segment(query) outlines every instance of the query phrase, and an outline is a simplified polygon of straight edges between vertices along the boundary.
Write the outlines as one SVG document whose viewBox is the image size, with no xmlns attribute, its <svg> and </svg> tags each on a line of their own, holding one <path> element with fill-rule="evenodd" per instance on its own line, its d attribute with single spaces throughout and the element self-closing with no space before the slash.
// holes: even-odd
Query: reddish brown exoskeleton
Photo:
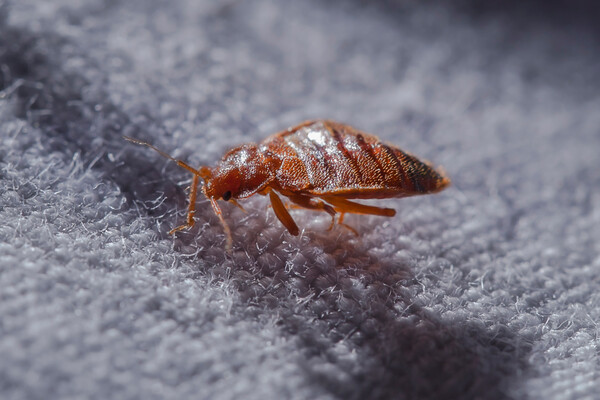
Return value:
<svg viewBox="0 0 600 400">
<path fill-rule="evenodd" d="M 283 195 L 300 208 L 325 211 L 333 217 L 340 212 L 338 223 L 342 224 L 344 213 L 368 214 L 390 217 L 395 215 L 394 209 L 371 206 L 353 202 L 348 199 L 375 199 L 411 196 L 438 192 L 450 185 L 450 180 L 442 170 L 436 170 L 429 164 L 404 151 L 383 143 L 376 137 L 357 130 L 347 125 L 327 120 L 317 120 L 306 122 L 271 136 L 259 144 L 246 144 L 230 150 L 214 168 L 204 166 L 196 169 L 181 160 L 177 160 L 146 142 L 128 138 L 132 142 L 150 147 L 192 173 L 193 177 L 189 198 L 187 223 L 173 229 L 170 233 L 192 227 L 194 223 L 195 206 L 199 177 L 204 180 L 203 191 L 223 225 L 227 238 L 227 248 L 231 249 L 232 241 L 231 234 L 216 200 L 232 201 L 239 206 L 236 200 L 246 198 L 255 194 L 268 195 L 276 216 L 292 235 L 299 235 L 299 229 L 278 195 Z"/>
</svg>

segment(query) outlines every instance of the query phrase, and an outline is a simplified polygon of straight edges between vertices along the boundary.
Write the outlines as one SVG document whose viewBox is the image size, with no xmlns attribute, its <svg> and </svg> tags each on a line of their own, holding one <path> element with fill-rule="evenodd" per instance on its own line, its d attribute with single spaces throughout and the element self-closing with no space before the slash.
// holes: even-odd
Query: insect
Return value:
<svg viewBox="0 0 600 400">
<path fill-rule="evenodd" d="M 174 158 L 146 142 L 126 137 L 129 141 L 151 148 L 193 174 L 186 223 L 171 230 L 171 234 L 193 227 L 199 179 L 204 180 L 202 190 L 222 224 L 226 235 L 226 246 L 229 251 L 232 246 L 232 236 L 217 200 L 229 201 L 242 208 L 237 201 L 258 194 L 268 196 L 276 216 L 292 235 L 298 235 L 300 230 L 279 196 L 284 196 L 297 207 L 326 212 L 332 216 L 332 227 L 339 212 L 338 224 L 343 224 L 344 213 L 364 214 L 393 217 L 396 210 L 357 203 L 349 199 L 378 199 L 436 193 L 447 187 L 451 182 L 442 169 L 436 169 L 429 164 L 398 148 L 383 143 L 377 137 L 362 132 L 348 125 L 328 120 L 312 120 L 272 135 L 259 144 L 245 144 L 228 151 L 214 168 L 202 166 L 197 169 L 180 160 Z"/>
</svg>

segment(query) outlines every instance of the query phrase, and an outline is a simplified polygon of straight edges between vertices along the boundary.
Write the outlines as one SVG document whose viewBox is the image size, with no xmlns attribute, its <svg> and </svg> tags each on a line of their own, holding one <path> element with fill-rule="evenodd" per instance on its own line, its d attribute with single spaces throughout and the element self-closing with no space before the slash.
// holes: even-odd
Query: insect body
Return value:
<svg viewBox="0 0 600 400">
<path fill-rule="evenodd" d="M 440 170 L 397 148 L 384 144 L 376 137 L 357 130 L 347 125 L 327 120 L 309 121 L 269 137 L 259 144 L 246 144 L 230 150 L 214 168 L 202 167 L 195 169 L 182 161 L 175 159 L 151 145 L 134 139 L 126 138 L 130 141 L 150 147 L 192 173 L 193 177 L 189 200 L 187 223 L 172 230 L 171 234 L 193 226 L 197 191 L 200 177 L 204 180 L 203 191 L 223 225 L 227 238 L 227 249 L 231 248 L 232 241 L 230 232 L 217 201 L 221 199 L 233 202 L 239 206 L 236 200 L 246 198 L 255 194 L 268 195 L 276 216 L 292 235 L 299 235 L 299 229 L 279 195 L 283 195 L 298 207 L 324 211 L 333 216 L 340 213 L 339 224 L 345 213 L 367 214 L 391 217 L 395 215 L 394 209 L 371 206 L 354 202 L 348 199 L 373 199 L 410 196 L 438 192 L 450 185 L 450 179 Z"/>
</svg>

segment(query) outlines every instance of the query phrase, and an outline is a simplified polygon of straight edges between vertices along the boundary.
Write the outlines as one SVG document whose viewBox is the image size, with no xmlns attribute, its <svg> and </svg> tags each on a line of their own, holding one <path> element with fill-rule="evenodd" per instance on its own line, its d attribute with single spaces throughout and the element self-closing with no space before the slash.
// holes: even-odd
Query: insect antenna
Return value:
<svg viewBox="0 0 600 400">
<path fill-rule="evenodd" d="M 131 142 L 135 144 L 142 145 L 150 148 L 158 153 L 162 156 L 177 163 L 179 166 L 187 170 L 195 175 L 202 177 L 204 179 L 206 179 L 206 174 L 202 170 L 197 170 L 181 160 L 176 159 L 167 153 L 159 149 L 153 145 L 147 142 L 132 138 L 127 136 L 123 136 L 124 139 Z"/>
<path fill-rule="evenodd" d="M 190 187 L 189 201 L 187 215 L 187 222 L 169 231 L 169 234 L 174 234 L 181 230 L 192 228 L 195 223 L 194 217 L 196 212 L 195 207 L 198 184 L 201 177 L 204 181 L 210 179 L 212 173 L 210 168 L 205 166 L 196 169 L 184 162 L 175 158 L 159 149 L 147 142 L 125 136 L 123 137 L 125 139 L 135 144 L 142 145 L 150 148 L 166 158 L 175 162 L 175 163 L 193 174 L 192 183 Z M 215 199 L 211 199 L 211 204 L 213 209 L 224 226 L 227 237 L 227 244 L 228 248 L 231 248 L 232 239 L 229 229 L 226 225 L 220 209 L 214 200 Z"/>
</svg>

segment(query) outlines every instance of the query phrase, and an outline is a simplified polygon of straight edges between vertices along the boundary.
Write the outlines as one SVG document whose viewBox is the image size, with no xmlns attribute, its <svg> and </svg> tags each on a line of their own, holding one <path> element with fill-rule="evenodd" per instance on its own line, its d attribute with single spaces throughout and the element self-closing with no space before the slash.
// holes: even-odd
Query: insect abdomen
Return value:
<svg viewBox="0 0 600 400">
<path fill-rule="evenodd" d="M 314 121 L 287 132 L 283 132 L 268 139 L 263 144 L 277 154 L 286 154 L 285 161 L 279 171 L 279 179 L 283 189 L 300 190 L 312 195 L 339 195 L 349 198 L 374 198 L 399 197 L 438 191 L 444 188 L 450 182 L 442 174 L 413 156 L 398 149 L 380 142 L 376 137 L 361 132 L 349 126 L 331 121 Z"/>
</svg>

